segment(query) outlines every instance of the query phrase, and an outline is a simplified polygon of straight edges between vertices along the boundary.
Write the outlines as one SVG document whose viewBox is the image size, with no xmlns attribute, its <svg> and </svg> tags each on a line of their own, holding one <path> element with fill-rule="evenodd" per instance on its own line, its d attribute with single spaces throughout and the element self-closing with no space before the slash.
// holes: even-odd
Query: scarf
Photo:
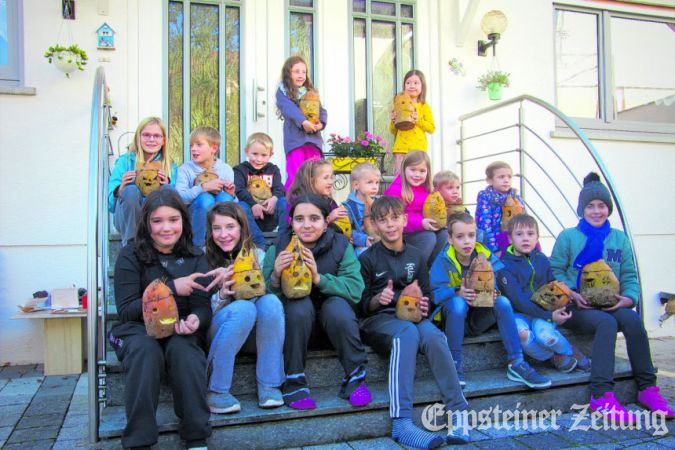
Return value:
<svg viewBox="0 0 675 450">
<path fill-rule="evenodd" d="M 577 229 L 583 233 L 587 239 L 584 247 L 574 260 L 573 267 L 578 269 L 576 287 L 580 289 L 580 278 L 583 267 L 587 264 L 603 258 L 604 244 L 605 239 L 610 233 L 611 227 L 608 219 L 601 227 L 594 227 L 582 218 L 577 225 Z"/>
<path fill-rule="evenodd" d="M 302 86 L 297 89 L 298 93 L 297 94 L 297 98 L 291 100 L 299 100 L 304 96 L 308 89 L 304 86 Z M 279 83 L 279 88 L 283 93 L 284 95 L 288 96 L 287 90 L 286 89 L 283 83 Z"/>
</svg>

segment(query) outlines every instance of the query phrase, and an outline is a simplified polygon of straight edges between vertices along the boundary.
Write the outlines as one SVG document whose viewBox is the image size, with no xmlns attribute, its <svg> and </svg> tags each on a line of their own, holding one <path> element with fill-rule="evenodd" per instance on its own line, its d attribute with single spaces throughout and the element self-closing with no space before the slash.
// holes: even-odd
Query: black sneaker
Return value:
<svg viewBox="0 0 675 450">
<path fill-rule="evenodd" d="M 513 381 L 522 383 L 533 389 L 544 389 L 551 386 L 551 380 L 541 375 L 524 360 L 518 364 L 509 364 L 507 368 L 507 377 Z"/>
<path fill-rule="evenodd" d="M 464 366 L 462 361 L 454 360 L 457 375 L 460 387 L 463 389 L 466 387 L 466 384 L 464 372 Z"/>
</svg>

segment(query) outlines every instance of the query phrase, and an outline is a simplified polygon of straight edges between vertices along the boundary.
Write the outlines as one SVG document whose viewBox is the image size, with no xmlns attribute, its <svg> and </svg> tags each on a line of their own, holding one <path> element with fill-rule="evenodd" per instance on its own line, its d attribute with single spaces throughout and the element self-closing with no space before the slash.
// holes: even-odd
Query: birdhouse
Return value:
<svg viewBox="0 0 675 450">
<path fill-rule="evenodd" d="M 97 48 L 104 50 L 115 50 L 114 40 L 114 36 L 115 32 L 107 23 L 103 23 L 96 31 L 97 35 Z"/>
</svg>

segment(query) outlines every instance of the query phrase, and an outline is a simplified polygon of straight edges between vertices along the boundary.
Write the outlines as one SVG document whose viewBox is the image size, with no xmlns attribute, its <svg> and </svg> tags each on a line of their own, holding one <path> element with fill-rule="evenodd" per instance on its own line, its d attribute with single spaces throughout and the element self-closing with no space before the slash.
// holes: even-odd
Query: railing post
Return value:
<svg viewBox="0 0 675 450">
<path fill-rule="evenodd" d="M 519 104 L 518 119 L 519 147 L 518 145 L 520 180 L 520 194 L 523 199 L 525 198 L 525 193 L 524 191 L 526 174 L 525 171 L 525 155 L 524 151 L 525 141 L 525 130 L 523 125 L 525 120 L 524 113 L 524 102 L 521 100 Z"/>
<path fill-rule="evenodd" d="M 460 127 L 459 134 L 460 132 L 459 140 L 460 162 L 459 160 L 460 166 L 460 178 L 462 187 L 461 194 L 462 198 L 466 199 L 465 194 L 465 189 L 466 181 L 464 162 L 464 121 L 460 119 Z"/>
</svg>

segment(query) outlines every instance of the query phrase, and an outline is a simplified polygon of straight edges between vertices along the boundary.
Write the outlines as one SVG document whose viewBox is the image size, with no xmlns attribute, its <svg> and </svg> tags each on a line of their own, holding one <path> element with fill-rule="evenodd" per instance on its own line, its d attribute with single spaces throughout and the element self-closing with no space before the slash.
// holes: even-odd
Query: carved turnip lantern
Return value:
<svg viewBox="0 0 675 450">
<path fill-rule="evenodd" d="M 348 217 L 340 217 L 333 221 L 333 222 L 342 232 L 348 239 L 351 239 L 352 233 L 352 226 L 350 221 Z"/>
<path fill-rule="evenodd" d="M 158 175 L 158 172 L 161 168 L 161 161 L 151 161 L 145 164 L 141 169 L 137 170 L 135 183 L 141 192 L 142 196 L 145 197 L 160 187 L 160 183 Z"/>
<path fill-rule="evenodd" d="M 517 197 L 512 195 L 508 195 L 502 207 L 501 226 L 501 231 L 506 231 L 509 221 L 515 216 L 524 214 L 525 210 L 524 207 Z"/>
<path fill-rule="evenodd" d="M 580 286 L 581 294 L 589 303 L 591 307 L 604 308 L 613 306 L 619 301 L 616 297 L 620 292 L 620 285 L 618 280 L 611 268 L 604 260 L 601 259 L 584 266 L 580 277 Z"/>
<path fill-rule="evenodd" d="M 423 294 L 416 279 L 413 283 L 405 287 L 401 293 L 396 304 L 396 317 L 399 319 L 409 321 L 416 323 L 420 322 L 423 319 L 420 307 L 420 302 Z"/>
<path fill-rule="evenodd" d="M 262 177 L 258 176 L 253 176 L 248 180 L 247 189 L 249 193 L 250 193 L 257 204 L 262 204 L 267 200 L 272 197 L 272 193 L 271 189 L 267 183 Z"/>
<path fill-rule="evenodd" d="M 215 172 L 210 169 L 207 169 L 202 172 L 196 177 L 194 182 L 194 186 L 199 186 L 206 182 L 214 180 L 219 178 L 216 172 Z"/>
<path fill-rule="evenodd" d="M 423 208 L 423 217 L 433 219 L 438 229 L 443 228 L 447 225 L 447 214 L 444 200 L 439 192 L 434 192 L 429 194 L 424 203 Z"/>
<path fill-rule="evenodd" d="M 175 299 L 171 291 L 165 283 L 158 279 L 154 279 L 146 288 L 143 294 L 142 301 L 142 312 L 147 334 L 157 339 L 168 337 L 174 333 L 174 326 L 178 319 L 178 310 Z"/>
<path fill-rule="evenodd" d="M 476 292 L 476 297 L 471 306 L 476 307 L 494 307 L 494 274 L 492 266 L 484 254 L 479 253 L 472 262 L 467 272 L 466 279 L 466 284 L 468 289 L 472 289 Z"/>
<path fill-rule="evenodd" d="M 410 130 L 415 127 L 415 123 L 414 114 L 416 110 L 413 102 L 409 95 L 403 92 L 395 96 L 394 109 L 396 116 L 394 125 L 399 130 Z"/>
<path fill-rule="evenodd" d="M 294 234 L 285 250 L 293 253 L 294 258 L 290 265 L 281 272 L 281 283 L 282 291 L 286 297 L 290 299 L 303 298 L 310 294 L 312 287 L 312 275 L 311 271 L 302 258 L 302 245 L 298 239 Z"/>
<path fill-rule="evenodd" d="M 320 122 L 320 100 L 319 96 L 317 92 L 312 90 L 308 90 L 302 97 L 299 101 L 299 106 L 302 112 L 312 124 L 317 124 Z"/>
<path fill-rule="evenodd" d="M 571 301 L 571 292 L 568 286 L 564 283 L 560 281 L 553 281 L 541 286 L 531 297 L 531 301 L 536 304 L 549 311 L 553 311 L 564 307 Z"/>
<path fill-rule="evenodd" d="M 232 286 L 235 299 L 249 299 L 261 296 L 265 294 L 266 288 L 263 276 L 262 271 L 253 251 L 242 248 L 234 261 L 232 278 L 236 281 Z"/>
</svg>

